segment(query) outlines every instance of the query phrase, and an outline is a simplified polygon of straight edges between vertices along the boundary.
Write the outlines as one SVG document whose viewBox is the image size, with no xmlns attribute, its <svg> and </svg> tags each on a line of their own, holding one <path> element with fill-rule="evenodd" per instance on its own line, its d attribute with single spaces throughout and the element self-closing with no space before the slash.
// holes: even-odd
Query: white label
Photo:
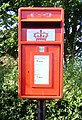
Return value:
<svg viewBox="0 0 82 120">
<path fill-rule="evenodd" d="M 39 48 L 39 52 L 44 52 L 44 46 L 40 46 Z"/>
<path fill-rule="evenodd" d="M 46 56 L 40 55 L 35 55 L 34 58 L 34 84 L 49 84 L 49 55 L 44 55 Z"/>
<path fill-rule="evenodd" d="M 55 41 L 55 29 L 27 29 L 27 41 Z"/>
</svg>

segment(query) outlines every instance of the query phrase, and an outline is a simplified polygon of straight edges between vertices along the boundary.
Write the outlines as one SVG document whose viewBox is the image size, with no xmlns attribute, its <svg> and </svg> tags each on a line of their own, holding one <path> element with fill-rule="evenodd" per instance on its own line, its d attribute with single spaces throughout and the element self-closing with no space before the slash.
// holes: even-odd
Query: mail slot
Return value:
<svg viewBox="0 0 82 120">
<path fill-rule="evenodd" d="M 63 51 L 64 45 L 64 12 L 63 8 L 47 8 L 49 7 L 43 8 L 38 8 L 36 7 L 32 8 L 24 7 L 20 7 L 18 13 L 18 59 L 18 93 L 19 97 L 23 98 L 36 99 L 49 99 L 62 98 L 63 94 L 63 55 L 64 49 Z"/>
</svg>

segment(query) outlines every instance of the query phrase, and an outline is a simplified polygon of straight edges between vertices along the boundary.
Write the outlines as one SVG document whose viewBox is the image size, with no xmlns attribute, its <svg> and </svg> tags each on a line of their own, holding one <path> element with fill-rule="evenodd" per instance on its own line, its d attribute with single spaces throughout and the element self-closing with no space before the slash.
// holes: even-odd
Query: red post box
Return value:
<svg viewBox="0 0 82 120">
<path fill-rule="evenodd" d="M 19 48 L 18 55 L 19 59 L 18 66 L 18 95 L 22 98 L 41 99 L 48 99 L 61 98 L 63 94 L 63 59 L 64 35 L 64 12 L 63 8 L 31 8 L 23 7 L 19 9 L 18 18 L 18 50 Z"/>
</svg>

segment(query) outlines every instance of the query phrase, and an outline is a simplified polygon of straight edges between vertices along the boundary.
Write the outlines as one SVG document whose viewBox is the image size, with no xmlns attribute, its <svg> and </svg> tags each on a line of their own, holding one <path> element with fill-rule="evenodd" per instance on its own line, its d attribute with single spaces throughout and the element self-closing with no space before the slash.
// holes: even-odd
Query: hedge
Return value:
<svg viewBox="0 0 82 120">
<path fill-rule="evenodd" d="M 17 87 L 18 85 L 17 80 L 18 75 L 17 60 L 14 60 L 11 56 L 7 55 L 0 58 L 0 119 L 3 120 L 37 120 L 37 100 L 22 99 L 18 98 Z M 58 100 L 46 100 L 46 120 L 82 120 L 82 80 L 82 59 L 80 58 L 79 58 L 72 61 L 72 60 L 67 59 L 67 63 L 64 67 L 64 96 L 62 99 Z"/>
</svg>

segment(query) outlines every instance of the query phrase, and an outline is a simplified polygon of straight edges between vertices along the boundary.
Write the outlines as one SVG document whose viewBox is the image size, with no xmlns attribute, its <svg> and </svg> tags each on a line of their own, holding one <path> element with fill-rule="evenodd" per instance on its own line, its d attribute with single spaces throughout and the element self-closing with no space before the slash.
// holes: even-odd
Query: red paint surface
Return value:
<svg viewBox="0 0 82 120">
<path fill-rule="evenodd" d="M 40 99 L 49 99 L 62 98 L 63 94 L 63 55 L 64 49 L 63 51 L 64 41 L 64 10 L 61 8 L 27 8 L 23 7 L 19 9 L 18 18 L 18 50 L 19 48 L 18 57 L 19 58 L 18 65 L 18 93 L 19 97 L 23 98 Z M 40 85 L 34 84 L 34 55 L 41 55 L 46 56 L 44 55 L 49 55 L 49 85 L 44 84 Z M 55 41 L 41 41 L 29 42 L 27 39 L 27 29 L 33 29 L 42 29 L 40 28 L 48 29 L 55 29 Z M 40 46 L 44 46 L 44 52 L 39 52 L 39 48 Z"/>
</svg>

